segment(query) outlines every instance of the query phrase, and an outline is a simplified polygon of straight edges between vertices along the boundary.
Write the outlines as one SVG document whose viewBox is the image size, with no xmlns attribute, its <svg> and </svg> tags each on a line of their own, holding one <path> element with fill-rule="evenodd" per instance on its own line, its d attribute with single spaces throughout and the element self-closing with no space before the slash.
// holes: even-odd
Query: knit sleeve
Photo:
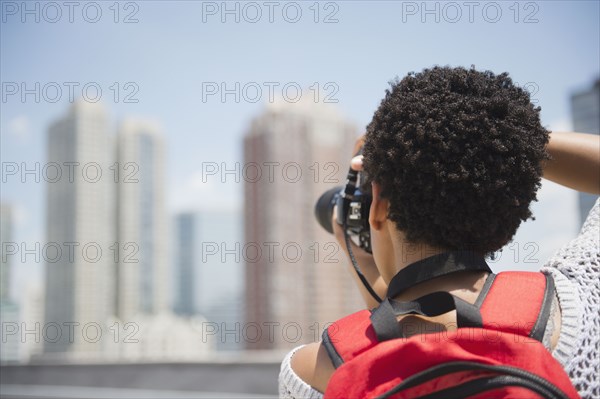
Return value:
<svg viewBox="0 0 600 399">
<path fill-rule="evenodd" d="M 279 397 L 283 399 L 323 399 L 323 394 L 313 388 L 299 377 L 294 371 L 291 366 L 291 359 L 296 352 L 304 346 L 299 346 L 286 355 L 281 365 L 279 377 Z"/>
<path fill-rule="evenodd" d="M 600 397 L 600 251 L 600 200 L 597 200 L 586 220 L 579 235 L 559 251 L 542 267 L 541 271 L 552 276 L 555 282 L 557 296 L 561 312 L 561 324 L 558 342 L 552 354 L 564 367 L 582 398 Z"/>
</svg>

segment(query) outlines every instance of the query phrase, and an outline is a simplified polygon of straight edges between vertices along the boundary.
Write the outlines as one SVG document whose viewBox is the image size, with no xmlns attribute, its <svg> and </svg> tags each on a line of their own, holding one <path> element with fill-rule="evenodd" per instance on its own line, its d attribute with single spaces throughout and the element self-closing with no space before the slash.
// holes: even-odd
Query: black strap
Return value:
<svg viewBox="0 0 600 399">
<path fill-rule="evenodd" d="M 335 368 L 337 368 L 344 363 L 343 359 L 337 351 L 333 343 L 332 342 L 328 332 L 328 328 L 325 328 L 322 335 L 322 343 L 325 348 L 327 353 Z"/>
<path fill-rule="evenodd" d="M 370 318 L 372 324 L 379 342 L 387 341 L 388 340 L 403 337 L 402 331 L 398 322 L 393 308 L 389 299 L 385 299 L 379 306 L 372 311 Z"/>
<path fill-rule="evenodd" d="M 482 327 L 482 317 L 477 307 L 447 292 L 439 291 L 421 297 L 413 301 L 407 302 L 400 302 L 388 298 L 378 307 L 372 311 L 370 318 L 378 340 L 380 342 L 391 339 L 399 338 L 403 337 L 403 333 L 395 316 L 409 314 L 417 314 L 429 317 L 435 317 L 456 309 L 457 317 L 457 325 L 459 328 L 466 327 Z"/>
<path fill-rule="evenodd" d="M 378 295 L 370 284 L 367 279 L 361 271 L 357 261 L 354 255 L 350 241 L 350 238 L 347 232 L 347 224 L 345 220 L 343 225 L 345 244 L 352 264 L 359 278 L 368 292 L 379 304 L 383 301 Z M 344 206 L 347 206 L 350 200 L 344 199 Z"/>
<path fill-rule="evenodd" d="M 481 307 L 487 296 L 492 285 L 495 280 L 496 274 L 490 273 L 486 279 L 481 291 L 478 296 L 474 304 L 477 308 L 481 308 Z"/>
<path fill-rule="evenodd" d="M 535 324 L 530 333 L 530 337 L 542 342 L 544 334 L 546 330 L 547 323 L 550 315 L 551 306 L 555 296 L 555 291 L 554 280 L 550 275 L 546 275 L 546 284 L 545 291 L 540 311 L 537 318 Z"/>
<path fill-rule="evenodd" d="M 376 398 L 379 399 L 387 398 L 408 389 L 431 381 L 437 378 L 454 373 L 465 371 L 478 371 L 495 373 L 505 378 L 512 377 L 512 379 L 502 381 L 504 386 L 510 385 L 521 386 L 525 387 L 542 394 L 546 398 L 569 399 L 566 394 L 550 381 L 547 380 L 526 370 L 511 366 L 482 364 L 470 361 L 458 361 L 454 362 L 443 363 L 429 368 L 407 378 L 396 386 Z M 473 394 L 482 392 L 482 388 L 492 389 L 496 388 L 496 383 L 488 384 L 484 381 L 490 379 L 490 375 L 480 380 L 470 380 L 478 382 L 473 386 L 470 384 L 466 386 L 461 385 L 420 397 L 418 398 L 436 398 L 445 399 L 453 397 L 460 398 L 464 398 Z M 464 391 L 473 389 L 473 393 Z M 461 392 L 450 392 L 455 389 Z M 492 377 L 492 381 L 499 382 Z"/>
<path fill-rule="evenodd" d="M 475 396 L 476 395 L 480 397 L 482 393 L 487 393 L 490 397 L 494 397 L 490 391 L 512 387 L 519 387 L 524 388 L 547 399 L 569 399 L 562 393 L 558 397 L 552 392 L 548 391 L 544 386 L 540 386 L 538 382 L 517 377 L 500 375 L 501 376 L 486 377 L 470 380 L 459 385 L 453 386 L 415 398 L 416 399 L 462 399 Z"/>
<path fill-rule="evenodd" d="M 399 271 L 392 279 L 389 284 L 387 296 L 392 298 L 397 296 L 412 286 L 439 277 L 462 271 L 483 271 L 493 273 L 484 258 L 484 257 L 471 251 L 453 251 L 431 256 L 411 264 Z"/>
</svg>

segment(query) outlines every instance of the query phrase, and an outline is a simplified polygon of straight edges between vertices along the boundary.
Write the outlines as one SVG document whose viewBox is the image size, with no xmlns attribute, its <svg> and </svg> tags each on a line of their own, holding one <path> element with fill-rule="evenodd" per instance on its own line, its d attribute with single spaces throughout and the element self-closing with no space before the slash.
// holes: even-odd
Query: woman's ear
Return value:
<svg viewBox="0 0 600 399">
<path fill-rule="evenodd" d="M 381 197 L 381 186 L 375 182 L 371 182 L 372 194 L 372 201 L 370 210 L 369 221 L 371 228 L 378 231 L 384 228 L 387 221 L 389 202 L 387 199 Z"/>
</svg>

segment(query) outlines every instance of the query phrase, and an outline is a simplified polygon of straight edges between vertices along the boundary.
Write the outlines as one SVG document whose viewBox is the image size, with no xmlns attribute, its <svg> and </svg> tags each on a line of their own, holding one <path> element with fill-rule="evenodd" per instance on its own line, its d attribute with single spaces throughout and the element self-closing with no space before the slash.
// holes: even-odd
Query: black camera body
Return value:
<svg viewBox="0 0 600 399">
<path fill-rule="evenodd" d="M 315 215 L 320 225 L 330 233 L 333 233 L 333 227 L 331 223 L 334 206 L 337 205 L 336 222 L 340 225 L 344 227 L 345 231 L 356 244 L 369 253 L 372 253 L 369 220 L 369 214 L 372 198 L 370 191 L 365 185 L 361 186 L 361 180 L 365 178 L 357 172 L 351 169 L 348 174 L 348 178 L 345 186 L 339 186 L 326 191 L 318 200 L 315 207 Z"/>
<path fill-rule="evenodd" d="M 320 196 L 315 207 L 315 215 L 320 225 L 329 232 L 333 233 L 332 219 L 334 206 L 336 210 L 336 222 L 343 227 L 344 238 L 349 257 L 358 277 L 366 289 L 377 302 L 381 304 L 382 300 L 361 271 L 352 249 L 351 240 L 368 253 L 372 253 L 369 218 L 370 208 L 372 201 L 372 193 L 363 172 L 362 174 L 350 168 L 345 186 L 332 188 Z"/>
</svg>

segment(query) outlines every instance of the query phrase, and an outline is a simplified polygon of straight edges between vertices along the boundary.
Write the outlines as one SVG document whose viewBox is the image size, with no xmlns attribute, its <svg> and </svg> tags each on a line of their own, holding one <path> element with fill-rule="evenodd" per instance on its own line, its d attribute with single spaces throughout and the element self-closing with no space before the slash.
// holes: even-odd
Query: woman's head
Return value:
<svg viewBox="0 0 600 399">
<path fill-rule="evenodd" d="M 531 105 L 529 93 L 515 85 L 505 72 L 499 75 L 463 68 L 435 67 L 418 73 L 411 73 L 403 79 L 392 83 L 367 129 L 364 151 L 364 168 L 370 181 L 377 183 L 382 197 L 389 201 L 387 216 L 408 241 L 448 249 L 467 249 L 483 253 L 496 251 L 510 241 L 521 222 L 533 216 L 528 206 L 535 199 L 542 173 L 541 161 L 548 157 L 545 149 L 549 133 L 540 123 L 540 108 Z"/>
</svg>

